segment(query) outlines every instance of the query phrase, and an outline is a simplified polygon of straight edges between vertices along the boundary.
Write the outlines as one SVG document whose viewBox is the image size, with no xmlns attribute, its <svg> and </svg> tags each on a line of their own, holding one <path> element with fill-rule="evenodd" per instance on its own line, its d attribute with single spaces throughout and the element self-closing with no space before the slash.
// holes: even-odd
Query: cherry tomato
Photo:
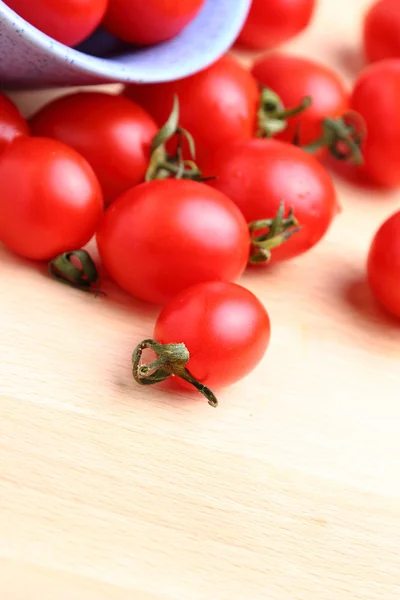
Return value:
<svg viewBox="0 0 400 600">
<path fill-rule="evenodd" d="M 236 284 L 223 282 L 207 282 L 188 288 L 172 299 L 163 309 L 156 322 L 154 336 L 156 340 L 164 344 L 175 343 L 184 343 L 191 355 L 187 367 L 193 377 L 206 386 L 215 387 L 227 386 L 241 379 L 254 369 L 262 358 L 268 346 L 270 338 L 270 322 L 268 314 L 261 302 L 248 290 Z M 179 383 L 182 379 L 174 378 Z"/>
<path fill-rule="evenodd" d="M 126 98 L 105 93 L 95 92 L 80 92 L 53 100 L 31 119 L 32 134 L 40 136 L 55 138 L 71 146 L 83 155 L 93 168 L 101 184 L 106 204 L 111 202 L 129 188 L 143 181 L 150 158 L 150 148 L 152 139 L 156 134 L 158 129 L 154 121 L 143 109 Z"/>
<path fill-rule="evenodd" d="M 175 94 L 179 97 L 180 107 L 180 124 L 192 134 L 196 142 L 197 160 L 200 165 L 207 154 L 224 144 L 230 145 L 235 139 L 250 138 L 255 134 L 259 94 L 257 83 L 251 74 L 232 56 L 224 56 L 212 66 L 201 72 L 179 81 L 156 84 L 129 85 L 125 92 L 128 97 L 137 102 L 149 112 L 160 126 L 165 123 L 171 111 Z"/>
<path fill-rule="evenodd" d="M 15 138 L 22 136 L 29 136 L 29 128 L 27 123 L 11 100 L 4 95 L 0 93 L 0 155 Z"/>
<path fill-rule="evenodd" d="M 238 43 L 252 48 L 261 49 L 270 49 L 286 41 L 295 36 L 307 27 L 311 19 L 316 4 L 316 0 L 253 0 L 249 15 L 238 39 Z"/>
<path fill-rule="evenodd" d="M 367 269 L 369 284 L 373 293 L 379 302 L 390 312 L 395 316 L 400 318 L 400 210 L 390 217 L 379 229 L 374 238 L 370 249 L 368 258 Z"/>
<path fill-rule="evenodd" d="M 206 0 L 109 0 L 109 4 L 103 24 L 112 34 L 125 41 L 133 44 L 142 45 L 156 44 L 173 38 L 193 20 Z"/>
<path fill-rule="evenodd" d="M 23 18 L 38 29 L 54 39 L 68 46 L 75 46 L 91 35 L 100 23 L 105 13 L 108 0 L 5 0 L 5 3 Z"/>
<path fill-rule="evenodd" d="M 388 58 L 400 58 L 400 5 L 398 0 L 382 0 L 372 5 L 365 18 L 363 32 L 364 44 L 364 48 L 367 59 L 371 62 L 382 60 Z"/>
<path fill-rule="evenodd" d="M 77 249 L 87 243 L 93 235 L 101 217 L 103 209 L 103 199 L 98 181 L 89 164 L 74 150 L 58 141 L 42 138 L 20 137 L 4 151 L 0 161 L 0 241 L 17 254 L 29 259 L 40 260 L 48 260 L 61 253 Z"/>
<path fill-rule="evenodd" d="M 215 155 L 210 158 L 206 173 L 213 172 L 217 177 L 210 185 L 224 193 L 235 202 L 248 222 L 260 219 L 270 219 L 275 216 L 282 200 L 287 209 L 291 206 L 302 229 L 284 244 L 274 249 L 271 262 L 275 262 L 291 258 L 301 254 L 313 247 L 325 234 L 338 210 L 335 188 L 329 174 L 315 158 L 298 147 L 274 140 L 254 140 L 238 142 L 227 148 L 222 149 Z"/>
<path fill-rule="evenodd" d="M 301 145 L 307 144 L 319 138 L 322 133 L 321 123 L 324 117 L 338 117 L 345 113 L 348 107 L 348 94 L 340 78 L 331 69 L 311 60 L 286 54 L 268 54 L 257 61 L 253 67 L 252 72 L 255 78 L 263 85 L 273 90 L 280 98 L 286 107 L 298 105 L 305 96 L 311 97 L 312 103 L 310 107 L 299 115 L 290 119 L 287 128 L 281 133 L 277 135 L 277 139 L 292 142 L 298 131 Z"/>
<path fill-rule="evenodd" d="M 183 289 L 194 284 L 210 280 L 228 281 L 237 279 L 245 269 L 249 254 L 249 236 L 247 224 L 237 207 L 223 194 L 204 184 L 191 181 L 169 179 L 147 182 L 128 191 L 109 207 L 97 235 L 98 248 L 105 267 L 112 279 L 124 289 L 137 298 L 157 304 L 163 304 Z"/>
<path fill-rule="evenodd" d="M 392 59 L 375 63 L 364 70 L 356 81 L 351 98 L 351 107 L 363 117 L 366 125 L 367 135 L 362 148 L 364 160 L 363 172 L 373 183 L 387 187 L 395 187 L 400 185 L 400 115 L 399 111 L 400 97 L 400 60 Z"/>
</svg>

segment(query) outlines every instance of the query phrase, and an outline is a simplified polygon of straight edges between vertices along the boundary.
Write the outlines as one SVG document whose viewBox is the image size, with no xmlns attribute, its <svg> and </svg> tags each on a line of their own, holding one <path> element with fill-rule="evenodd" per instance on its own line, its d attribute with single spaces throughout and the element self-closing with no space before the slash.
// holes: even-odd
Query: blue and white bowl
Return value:
<svg viewBox="0 0 400 600">
<path fill-rule="evenodd" d="M 207 0 L 203 8 L 191 24 L 174 39 L 152 47 L 135 49 L 119 43 L 115 38 L 100 30 L 77 49 L 68 48 L 38 30 L 19 16 L 0 0 L 0 81 L 2 86 L 21 87 L 69 86 L 113 82 L 160 82 L 182 78 L 201 70 L 216 61 L 231 46 L 241 29 L 251 4 L 251 0 Z"/>
</svg>

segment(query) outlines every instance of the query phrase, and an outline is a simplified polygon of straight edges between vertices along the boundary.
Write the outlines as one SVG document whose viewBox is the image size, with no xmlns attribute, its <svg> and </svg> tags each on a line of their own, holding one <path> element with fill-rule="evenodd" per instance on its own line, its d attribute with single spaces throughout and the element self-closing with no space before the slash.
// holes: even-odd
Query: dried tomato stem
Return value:
<svg viewBox="0 0 400 600">
<path fill-rule="evenodd" d="M 283 200 L 280 204 L 278 211 L 274 219 L 257 220 L 250 223 L 249 228 L 251 240 L 251 245 L 250 262 L 256 264 L 263 262 L 268 262 L 271 258 L 271 251 L 284 243 L 301 229 L 293 213 L 292 207 L 289 211 L 288 216 L 284 219 L 285 206 Z M 256 234 L 261 231 L 266 233 Z"/>
<path fill-rule="evenodd" d="M 174 175 L 176 179 L 189 179 L 197 181 L 204 181 L 201 171 L 193 161 L 186 160 L 181 162 L 179 166 L 167 162 L 167 161 L 158 163 L 158 167 L 159 171 L 157 179 L 162 179 L 166 178 L 164 175 L 164 170 L 168 175 Z"/>
<path fill-rule="evenodd" d="M 99 294 L 104 294 L 99 287 L 99 278 L 96 266 L 89 253 L 84 250 L 77 250 L 64 253 L 49 261 L 49 272 L 52 277 L 58 281 L 80 290 L 98 295 Z M 80 266 L 78 266 L 70 260 L 74 257 L 79 260 Z M 94 284 L 98 284 L 97 288 L 92 287 Z"/>
<path fill-rule="evenodd" d="M 280 98 L 276 93 L 269 89 L 264 87 L 261 91 L 259 107 L 257 115 L 258 119 L 258 126 L 257 137 L 271 137 L 278 133 L 282 132 L 287 126 L 287 120 L 292 117 L 304 112 L 312 103 L 311 97 L 304 97 L 299 106 L 286 109 L 285 108 Z"/>
<path fill-rule="evenodd" d="M 135 381 L 141 385 L 151 385 L 162 382 L 171 376 L 177 376 L 191 384 L 201 393 L 207 398 L 209 404 L 215 408 L 218 404 L 217 399 L 211 390 L 192 376 L 186 366 L 190 358 L 189 352 L 184 343 L 174 344 L 162 344 L 152 339 L 146 339 L 137 346 L 133 352 L 132 357 L 132 373 Z M 141 364 L 143 353 L 145 349 L 150 349 L 156 354 L 157 359 L 147 364 Z"/>
</svg>

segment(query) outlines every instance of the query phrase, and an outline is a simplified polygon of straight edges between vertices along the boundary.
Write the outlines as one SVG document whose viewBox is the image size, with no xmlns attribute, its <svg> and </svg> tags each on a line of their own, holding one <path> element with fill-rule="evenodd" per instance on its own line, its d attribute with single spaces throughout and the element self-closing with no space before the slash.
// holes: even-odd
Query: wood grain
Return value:
<svg viewBox="0 0 400 600">
<path fill-rule="evenodd" d="M 214 411 L 198 396 L 136 387 L 130 375 L 130 353 L 136 342 L 150 334 L 157 310 L 135 302 L 107 282 L 108 299 L 89 297 L 50 281 L 41 267 L 33 266 L 0 248 L 1 287 L 0 302 L 0 597 L 9 600 L 251 600 L 398 600 L 400 585 L 400 401 L 400 326 L 376 308 L 365 284 L 364 264 L 369 241 L 379 223 L 399 206 L 400 194 L 357 188 L 339 181 L 338 188 L 344 209 L 324 242 L 303 258 L 263 274 L 252 271 L 242 281 L 260 296 L 270 313 L 273 326 L 272 345 L 263 363 L 249 379 L 219 394 L 220 407 Z M 366 0 L 321 0 L 318 16 L 311 30 L 287 47 L 333 64 L 349 81 L 360 64 L 358 23 Z M 43 93 L 24 92 L 14 96 L 27 113 L 43 101 Z"/>
</svg>

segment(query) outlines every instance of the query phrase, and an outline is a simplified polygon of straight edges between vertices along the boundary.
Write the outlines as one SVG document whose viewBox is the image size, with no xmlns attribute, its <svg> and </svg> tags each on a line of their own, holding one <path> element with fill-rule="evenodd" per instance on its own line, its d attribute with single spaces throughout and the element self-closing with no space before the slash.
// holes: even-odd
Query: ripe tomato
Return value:
<svg viewBox="0 0 400 600">
<path fill-rule="evenodd" d="M 392 59 L 375 63 L 364 70 L 356 81 L 351 98 L 351 107 L 362 116 L 366 124 L 367 134 L 362 149 L 364 159 L 363 172 L 373 182 L 381 186 L 394 187 L 400 185 L 400 115 L 399 111 L 400 97 L 400 60 Z"/>
<path fill-rule="evenodd" d="M 206 172 L 213 172 L 217 177 L 210 185 L 224 193 L 235 202 L 248 222 L 260 219 L 269 219 L 275 216 L 282 200 L 287 208 L 291 207 L 302 229 L 284 244 L 274 249 L 271 262 L 275 262 L 288 259 L 303 253 L 315 245 L 325 234 L 338 210 L 335 188 L 329 174 L 315 158 L 298 147 L 274 140 L 254 140 L 238 142 L 230 147 L 221 149 L 217 154 L 211 157 Z"/>
<path fill-rule="evenodd" d="M 105 267 L 112 279 L 124 289 L 137 298 L 157 304 L 163 304 L 183 289 L 197 283 L 211 280 L 228 281 L 237 279 L 245 269 L 249 254 L 249 234 L 247 224 L 237 207 L 223 194 L 202 183 L 170 179 L 147 182 L 128 191 L 108 208 L 97 234 L 98 249 Z"/>
<path fill-rule="evenodd" d="M 382 0 L 372 5 L 365 18 L 363 31 L 364 47 L 365 53 L 367 58 L 370 62 L 382 60 L 388 58 L 400 58 L 400 5 L 398 0 Z"/>
<path fill-rule="evenodd" d="M 0 155 L 15 138 L 22 136 L 29 136 L 29 128 L 27 123 L 11 100 L 4 95 L 0 93 Z"/>
<path fill-rule="evenodd" d="M 109 0 L 109 4 L 103 24 L 112 34 L 129 43 L 140 45 L 150 45 L 165 41 L 174 37 L 193 20 L 203 5 L 205 0 L 158 0 Z"/>
<path fill-rule="evenodd" d="M 203 384 L 213 387 L 227 386 L 241 379 L 254 369 L 264 355 L 270 341 L 270 322 L 268 314 L 263 305 L 254 294 L 247 289 L 233 283 L 221 282 L 206 282 L 186 289 L 176 296 L 163 308 L 156 322 L 154 334 L 155 339 L 163 344 L 176 343 L 184 343 L 189 351 L 190 359 L 187 367 L 193 376 Z"/>
<path fill-rule="evenodd" d="M 158 84 L 149 84 L 131 85 L 126 88 L 125 94 L 148 111 L 160 126 L 165 123 L 171 111 L 174 95 L 179 96 L 180 108 L 180 125 L 191 133 L 196 143 L 197 161 L 200 165 L 207 154 L 221 145 L 230 144 L 237 139 L 250 138 L 255 134 L 259 96 L 258 86 L 252 75 L 232 56 L 225 56 L 207 69 L 187 78 L 177 81 Z"/>
<path fill-rule="evenodd" d="M 93 235 L 102 214 L 103 206 L 102 194 L 98 181 L 89 164 L 74 150 L 58 141 L 42 138 L 20 137 L 4 151 L 0 161 L 0 241 L 17 254 L 29 259 L 40 260 L 48 260 L 61 253 L 77 249 L 87 243 Z"/>
<path fill-rule="evenodd" d="M 137 346 L 132 356 L 134 378 L 140 385 L 148 385 L 162 382 L 172 375 L 174 381 L 186 387 L 193 386 L 206 396 L 210 404 L 215 407 L 218 403 L 214 393 L 206 386 L 219 387 L 229 385 L 239 380 L 252 371 L 262 358 L 268 346 L 270 338 L 270 322 L 269 317 L 263 305 L 250 291 L 233 283 L 221 282 L 206 282 L 187 288 L 171 300 L 163 309 L 157 320 L 154 334 L 155 340 L 147 339 Z M 156 360 L 149 364 L 142 364 L 143 352 L 150 348 L 156 355 Z"/>
<path fill-rule="evenodd" d="M 295 36 L 307 27 L 311 19 L 316 4 L 316 0 L 253 0 L 249 15 L 238 39 L 239 44 L 258 49 L 270 49 L 286 41 Z"/>
<path fill-rule="evenodd" d="M 312 104 L 307 110 L 289 120 L 287 128 L 281 133 L 276 136 L 277 139 L 292 142 L 298 130 L 301 145 L 308 144 L 321 136 L 322 132 L 321 124 L 324 117 L 338 117 L 344 114 L 348 107 L 348 95 L 343 83 L 334 71 L 325 66 L 311 60 L 286 54 L 268 54 L 257 61 L 253 67 L 252 72 L 255 78 L 263 85 L 273 90 L 280 98 L 285 106 L 297 106 L 306 95 L 312 98 Z"/>
<path fill-rule="evenodd" d="M 4 0 L 6 4 L 27 21 L 44 33 L 67 46 L 75 46 L 90 36 L 100 23 L 105 13 L 108 0 Z"/>
<path fill-rule="evenodd" d="M 379 302 L 390 312 L 395 316 L 400 318 L 400 211 L 392 215 L 379 229 L 374 238 L 370 249 L 368 258 L 367 269 L 369 284 L 373 293 Z"/>
<path fill-rule="evenodd" d="M 126 98 L 105 93 L 95 92 L 80 92 L 53 100 L 31 119 L 32 134 L 40 136 L 55 138 L 71 146 L 81 153 L 92 166 L 101 184 L 106 204 L 111 202 L 125 191 L 143 181 L 150 158 L 150 149 L 152 138 L 157 134 L 157 127 L 154 121 L 143 109 Z"/>
</svg>

